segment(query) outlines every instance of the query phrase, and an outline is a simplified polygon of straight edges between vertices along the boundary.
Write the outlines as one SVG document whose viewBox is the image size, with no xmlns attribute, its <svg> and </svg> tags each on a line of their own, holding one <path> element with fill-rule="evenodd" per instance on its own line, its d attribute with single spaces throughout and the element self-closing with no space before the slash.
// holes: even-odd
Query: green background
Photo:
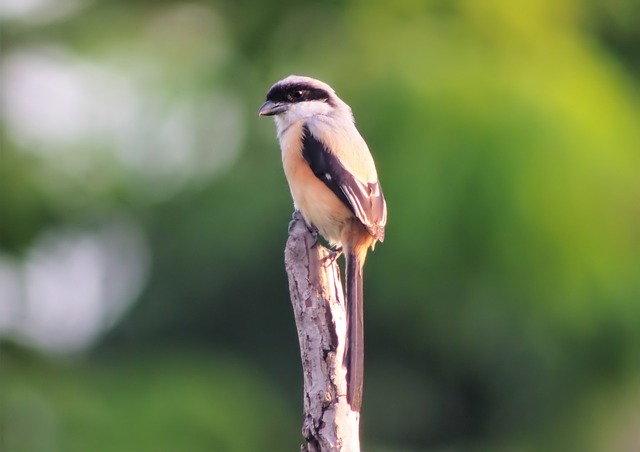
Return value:
<svg viewBox="0 0 640 452">
<path fill-rule="evenodd" d="M 296 336 L 282 259 L 292 205 L 282 170 L 274 125 L 255 116 L 271 83 L 293 72 L 327 81 L 351 107 L 375 158 L 390 213 L 385 241 L 369 257 L 365 273 L 366 377 L 361 427 L 363 448 L 368 451 L 629 451 L 640 450 L 640 25 L 640 3 L 634 0 L 330 1 L 221 0 L 217 1 L 13 0 L 2 11 L 0 198 L 0 451 L 295 451 L 301 441 L 302 383 Z"/>
</svg>

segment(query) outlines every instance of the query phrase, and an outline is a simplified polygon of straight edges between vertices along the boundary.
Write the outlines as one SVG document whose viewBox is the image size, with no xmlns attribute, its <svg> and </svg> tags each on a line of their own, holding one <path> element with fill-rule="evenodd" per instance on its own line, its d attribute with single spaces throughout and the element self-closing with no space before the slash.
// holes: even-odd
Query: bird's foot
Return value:
<svg viewBox="0 0 640 452">
<path fill-rule="evenodd" d="M 307 223 L 299 210 L 295 210 L 293 214 L 292 213 L 292 218 L 288 225 L 288 232 L 290 233 L 295 225 L 298 221 L 302 221 L 305 226 L 313 238 L 313 242 L 310 248 L 313 248 L 317 246 L 319 242 L 319 233 L 316 227 Z"/>
<path fill-rule="evenodd" d="M 292 219 L 290 221 L 288 225 L 288 233 L 291 233 L 292 230 L 297 221 L 301 221 L 300 220 L 304 222 L 304 220 L 299 210 L 295 210 L 292 215 Z M 306 226 L 306 221 L 305 224 Z"/>
<path fill-rule="evenodd" d="M 342 247 L 338 247 L 338 248 L 328 250 L 328 254 L 325 258 L 325 263 L 327 267 L 333 265 L 337 259 L 341 256 L 343 252 L 343 248 Z"/>
<path fill-rule="evenodd" d="M 319 234 L 318 230 L 314 226 L 308 225 L 307 226 L 308 230 L 311 234 L 313 238 L 313 242 L 311 246 L 311 248 L 315 248 L 319 243 Z"/>
</svg>

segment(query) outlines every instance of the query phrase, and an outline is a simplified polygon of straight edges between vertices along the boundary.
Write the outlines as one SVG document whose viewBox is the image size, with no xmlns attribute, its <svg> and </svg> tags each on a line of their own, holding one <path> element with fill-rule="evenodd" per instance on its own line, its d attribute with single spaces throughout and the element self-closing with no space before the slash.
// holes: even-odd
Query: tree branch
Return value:
<svg viewBox="0 0 640 452">
<path fill-rule="evenodd" d="M 300 449 L 304 452 L 326 452 L 331 451 L 360 452 L 359 435 L 359 413 L 352 410 L 347 401 L 347 381 L 344 363 L 345 347 L 347 343 L 347 323 L 339 269 L 329 250 L 320 245 L 309 231 L 299 212 L 295 212 L 289 228 L 289 237 L 285 251 L 285 265 L 288 276 L 290 293 L 299 338 L 304 380 L 304 420 L 302 432 L 306 442 Z"/>
</svg>

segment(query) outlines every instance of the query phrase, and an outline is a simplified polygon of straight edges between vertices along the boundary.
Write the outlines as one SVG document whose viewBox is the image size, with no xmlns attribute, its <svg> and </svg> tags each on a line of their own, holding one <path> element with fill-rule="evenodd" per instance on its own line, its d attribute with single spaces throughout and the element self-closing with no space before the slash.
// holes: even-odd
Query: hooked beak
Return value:
<svg viewBox="0 0 640 452">
<path fill-rule="evenodd" d="M 258 116 L 271 116 L 279 114 L 283 112 L 287 109 L 286 105 L 268 100 L 261 106 L 258 112 Z"/>
</svg>

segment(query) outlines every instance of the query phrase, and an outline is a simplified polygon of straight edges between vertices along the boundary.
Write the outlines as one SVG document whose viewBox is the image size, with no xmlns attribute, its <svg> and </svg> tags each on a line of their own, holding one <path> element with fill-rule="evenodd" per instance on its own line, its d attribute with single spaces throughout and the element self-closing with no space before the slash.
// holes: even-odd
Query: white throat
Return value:
<svg viewBox="0 0 640 452">
<path fill-rule="evenodd" d="M 353 117 L 351 113 L 351 109 L 345 104 L 336 98 L 338 105 L 333 106 L 326 102 L 322 101 L 310 101 L 291 104 L 286 111 L 274 117 L 277 129 L 278 136 L 280 136 L 292 125 L 300 121 L 303 121 L 313 117 L 324 116 L 328 118 L 343 118 L 349 121 L 353 122 Z"/>
</svg>

